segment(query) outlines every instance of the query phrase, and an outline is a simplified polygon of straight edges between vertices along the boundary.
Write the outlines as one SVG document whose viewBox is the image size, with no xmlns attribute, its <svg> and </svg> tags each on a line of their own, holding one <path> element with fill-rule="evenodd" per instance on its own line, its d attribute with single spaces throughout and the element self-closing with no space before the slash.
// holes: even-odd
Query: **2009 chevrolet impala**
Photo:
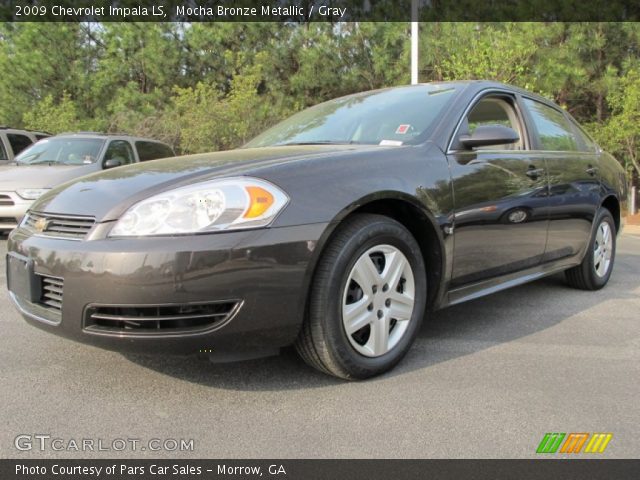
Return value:
<svg viewBox="0 0 640 480">
<path fill-rule="evenodd" d="M 567 113 L 549 101 L 525 91 L 492 82 L 476 81 L 416 85 L 362 93 L 330 101 L 298 113 L 254 139 L 242 149 L 139 164 L 87 176 L 41 196 L 8 241 L 7 271 L 10 296 L 28 322 L 53 333 L 109 349 L 165 353 L 209 352 L 218 360 L 266 354 L 293 343 L 309 365 L 342 378 L 367 378 L 392 368 L 406 354 L 417 334 L 425 313 L 564 270 L 570 285 L 587 290 L 603 288 L 611 275 L 626 193 L 625 173 L 615 159 L 601 149 Z"/>
</svg>

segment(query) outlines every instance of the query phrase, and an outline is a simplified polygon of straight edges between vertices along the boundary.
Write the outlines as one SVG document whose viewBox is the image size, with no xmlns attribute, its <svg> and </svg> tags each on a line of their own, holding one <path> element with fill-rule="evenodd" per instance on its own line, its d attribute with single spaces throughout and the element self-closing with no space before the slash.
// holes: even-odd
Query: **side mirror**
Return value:
<svg viewBox="0 0 640 480">
<path fill-rule="evenodd" d="M 477 127 L 472 135 L 462 135 L 459 137 L 459 141 L 465 148 L 470 149 L 477 147 L 497 145 L 510 144 L 517 143 L 520 139 L 518 133 L 511 128 L 500 125 L 483 125 Z"/>
<path fill-rule="evenodd" d="M 104 169 L 108 169 L 116 167 L 123 165 L 122 164 L 121 160 L 117 158 L 113 158 L 106 160 L 104 163 Z"/>
</svg>

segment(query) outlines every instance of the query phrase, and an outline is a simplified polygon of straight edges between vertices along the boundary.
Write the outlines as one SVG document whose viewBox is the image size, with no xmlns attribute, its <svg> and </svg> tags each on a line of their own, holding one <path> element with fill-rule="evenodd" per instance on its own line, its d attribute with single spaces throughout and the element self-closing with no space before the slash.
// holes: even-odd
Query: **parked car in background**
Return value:
<svg viewBox="0 0 640 480">
<path fill-rule="evenodd" d="M 75 133 L 59 135 L 43 139 L 24 150 L 16 157 L 14 164 L 0 169 L 0 232 L 10 230 L 16 227 L 33 201 L 53 187 L 65 182 L 94 172 L 139 162 L 175 156 L 174 152 L 168 145 L 155 140 L 130 136 L 95 133 Z"/>
<path fill-rule="evenodd" d="M 25 149 L 37 141 L 51 136 L 49 133 L 37 131 L 15 129 L 4 126 L 0 126 L 0 167 L 13 161 L 16 156 Z"/>
<path fill-rule="evenodd" d="M 347 379 L 366 378 L 390 370 L 407 353 L 427 312 L 470 300 L 564 270 L 569 285 L 589 291 L 605 287 L 613 269 L 621 215 L 626 209 L 627 183 L 622 166 L 592 140 L 568 113 L 554 103 L 525 90 L 493 82 L 471 81 L 415 85 L 354 94 L 309 108 L 271 128 L 240 149 L 151 162 L 93 175 L 66 184 L 42 196 L 8 240 L 8 284 L 12 300 L 27 321 L 49 332 L 109 349 L 167 354 L 204 352 L 217 360 L 237 359 L 244 355 L 265 354 L 292 344 L 306 362 L 323 372 Z"/>
</svg>

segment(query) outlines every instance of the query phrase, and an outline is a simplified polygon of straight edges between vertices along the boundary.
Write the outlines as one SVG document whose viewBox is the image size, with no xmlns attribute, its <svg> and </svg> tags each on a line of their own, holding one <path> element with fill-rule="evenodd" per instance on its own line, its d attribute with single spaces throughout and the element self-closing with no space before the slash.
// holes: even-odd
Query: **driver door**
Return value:
<svg viewBox="0 0 640 480">
<path fill-rule="evenodd" d="M 461 123 L 449 149 L 448 157 L 451 170 L 454 194 L 454 248 L 451 287 L 456 288 L 536 266 L 541 263 L 545 249 L 548 220 L 548 179 L 541 159 L 532 157 L 529 148 L 530 142 L 517 100 L 513 95 L 505 93 L 491 93 L 479 99 L 470 110 Z M 520 140 L 512 144 L 466 149 L 458 139 L 461 135 L 470 135 L 479 125 L 497 125 L 508 126 L 518 133 Z"/>
</svg>

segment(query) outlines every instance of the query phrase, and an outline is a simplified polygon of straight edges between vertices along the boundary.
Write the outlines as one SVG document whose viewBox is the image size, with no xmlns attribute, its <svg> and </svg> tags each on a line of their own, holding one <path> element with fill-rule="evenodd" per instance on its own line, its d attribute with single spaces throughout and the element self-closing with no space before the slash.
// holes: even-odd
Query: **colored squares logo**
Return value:
<svg viewBox="0 0 640 480">
<path fill-rule="evenodd" d="M 560 453 L 579 453 L 583 446 L 589 436 L 589 433 L 570 433 L 567 437 L 565 441 L 560 450 Z"/>
<path fill-rule="evenodd" d="M 605 450 L 612 437 L 612 433 L 597 433 L 592 436 L 590 441 L 585 449 L 585 453 L 603 453 Z"/>
<path fill-rule="evenodd" d="M 559 447 L 566 434 L 564 433 L 546 433 L 538 447 L 535 453 L 555 453 Z"/>
<path fill-rule="evenodd" d="M 603 453 L 607 447 L 613 436 L 611 433 L 573 433 L 546 433 L 543 438 L 538 447 L 535 453 L 542 454 L 547 454 L 562 453 L 566 454 L 591 453 Z"/>
</svg>

